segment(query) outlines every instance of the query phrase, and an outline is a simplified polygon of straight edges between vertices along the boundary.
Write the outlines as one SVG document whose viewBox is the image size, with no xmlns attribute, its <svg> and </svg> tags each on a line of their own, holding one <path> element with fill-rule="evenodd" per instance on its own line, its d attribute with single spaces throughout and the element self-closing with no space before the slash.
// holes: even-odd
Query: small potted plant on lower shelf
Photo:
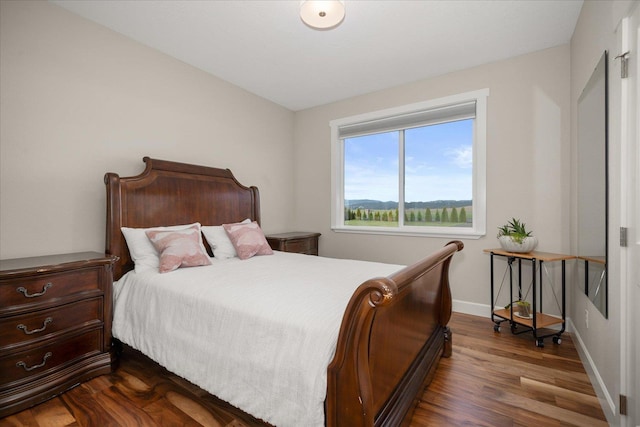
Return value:
<svg viewBox="0 0 640 427">
<path fill-rule="evenodd" d="M 513 315 L 523 318 L 530 319 L 532 316 L 530 304 L 528 301 L 520 300 L 514 302 L 509 304 L 504 308 L 508 310 L 508 309 L 513 308 Z"/>
<path fill-rule="evenodd" d="M 497 237 L 502 248 L 508 252 L 521 253 L 528 253 L 536 248 L 538 241 L 536 237 L 531 235 L 532 231 L 527 231 L 525 224 L 516 218 L 512 218 L 512 220 L 507 222 L 508 223 L 498 228 L 498 233 Z"/>
</svg>

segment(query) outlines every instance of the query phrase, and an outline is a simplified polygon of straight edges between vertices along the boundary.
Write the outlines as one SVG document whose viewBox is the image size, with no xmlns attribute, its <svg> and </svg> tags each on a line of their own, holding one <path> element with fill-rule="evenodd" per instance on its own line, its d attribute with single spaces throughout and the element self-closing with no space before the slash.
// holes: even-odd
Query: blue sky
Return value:
<svg viewBox="0 0 640 427">
<path fill-rule="evenodd" d="M 472 153 L 473 119 L 411 129 L 405 131 L 405 198 L 407 202 L 439 200 L 463 200 L 472 198 Z M 398 166 L 399 151 L 398 132 L 385 133 L 346 139 L 345 144 L 345 199 L 371 199 L 385 201 L 398 201 Z"/>
</svg>

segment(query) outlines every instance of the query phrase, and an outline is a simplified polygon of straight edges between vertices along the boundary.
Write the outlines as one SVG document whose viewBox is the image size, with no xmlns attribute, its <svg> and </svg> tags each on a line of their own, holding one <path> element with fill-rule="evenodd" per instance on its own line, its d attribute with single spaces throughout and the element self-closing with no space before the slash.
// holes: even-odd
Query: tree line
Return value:
<svg viewBox="0 0 640 427">
<path fill-rule="evenodd" d="M 468 218 L 465 207 L 455 208 L 457 207 L 447 208 L 445 207 L 441 209 L 435 209 L 427 208 L 423 210 L 419 209 L 409 209 L 404 212 L 404 220 L 405 224 L 410 223 L 466 223 Z M 360 207 L 355 209 L 345 208 L 345 221 L 355 220 L 366 221 L 398 222 L 399 210 L 377 210 L 361 208 Z"/>
</svg>

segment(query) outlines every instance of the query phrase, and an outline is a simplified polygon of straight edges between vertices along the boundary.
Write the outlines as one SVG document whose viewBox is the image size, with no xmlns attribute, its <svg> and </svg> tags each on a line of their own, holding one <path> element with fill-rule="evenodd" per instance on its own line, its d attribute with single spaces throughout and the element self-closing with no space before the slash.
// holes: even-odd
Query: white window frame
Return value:
<svg viewBox="0 0 640 427">
<path fill-rule="evenodd" d="M 336 232 L 419 236 L 478 239 L 486 234 L 486 141 L 487 119 L 487 99 L 489 95 L 489 88 L 478 90 L 431 100 L 330 121 L 331 133 L 331 229 Z M 400 226 L 396 227 L 352 226 L 344 225 L 344 141 L 339 138 L 339 130 L 348 126 L 356 126 L 400 116 L 441 108 L 475 101 L 476 107 L 474 125 L 472 188 L 472 227 Z M 403 188 L 398 190 L 400 196 L 399 205 L 403 200 Z"/>
</svg>

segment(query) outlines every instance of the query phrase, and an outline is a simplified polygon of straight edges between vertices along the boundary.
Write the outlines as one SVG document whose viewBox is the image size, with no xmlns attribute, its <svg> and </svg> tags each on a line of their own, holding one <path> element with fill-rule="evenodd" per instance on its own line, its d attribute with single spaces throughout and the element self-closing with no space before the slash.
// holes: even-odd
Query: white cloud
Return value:
<svg viewBox="0 0 640 427">
<path fill-rule="evenodd" d="M 473 167 L 473 155 L 472 146 L 464 146 L 455 149 L 446 153 L 448 157 L 450 157 L 452 161 L 456 166 L 460 168 L 469 169 Z"/>
</svg>

